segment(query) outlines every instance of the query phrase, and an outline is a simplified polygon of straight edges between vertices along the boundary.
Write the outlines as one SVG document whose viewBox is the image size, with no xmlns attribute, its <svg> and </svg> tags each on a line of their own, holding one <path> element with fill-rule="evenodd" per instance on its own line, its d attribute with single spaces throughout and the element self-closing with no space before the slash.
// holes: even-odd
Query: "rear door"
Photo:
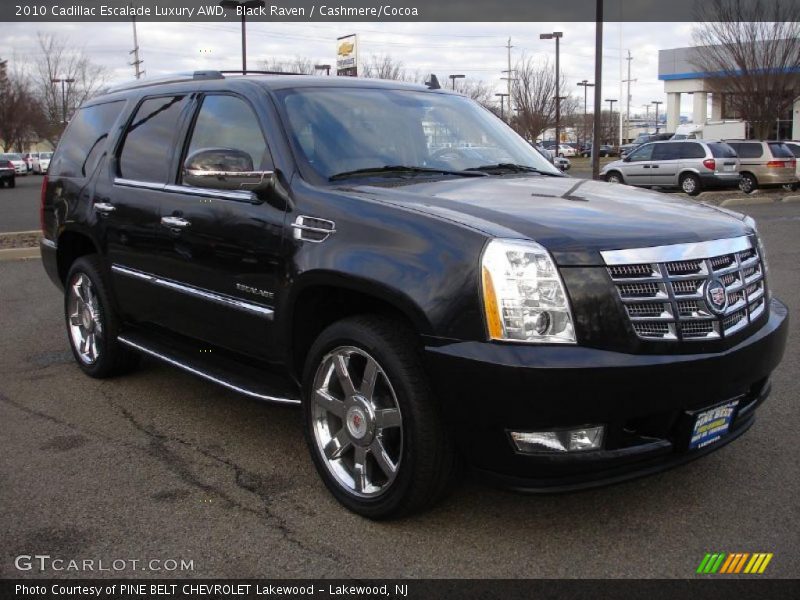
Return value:
<svg viewBox="0 0 800 600">
<path fill-rule="evenodd" d="M 622 168 L 625 182 L 631 185 L 644 186 L 651 185 L 652 178 L 651 175 L 651 160 L 655 144 L 649 143 L 640 146 L 630 153 L 623 164 Z"/>
<path fill-rule="evenodd" d="M 764 157 L 763 145 L 759 142 L 727 142 L 737 153 L 740 163 L 740 170 L 754 173 L 757 177 L 765 162 Z"/>
<path fill-rule="evenodd" d="M 199 149 L 228 148 L 249 153 L 255 170 L 272 171 L 273 165 L 265 134 L 253 105 L 243 97 L 227 93 L 210 93 L 198 98 L 196 110 L 173 181 L 161 193 L 161 217 L 157 232 L 160 239 L 155 275 L 167 282 L 168 306 L 174 307 L 164 325 L 182 334 L 236 351 L 267 358 L 271 348 L 274 299 L 284 269 L 281 252 L 285 212 L 284 202 L 271 191 L 257 196 L 251 191 L 232 191 L 190 186 L 182 181 L 180 165 Z"/>
</svg>

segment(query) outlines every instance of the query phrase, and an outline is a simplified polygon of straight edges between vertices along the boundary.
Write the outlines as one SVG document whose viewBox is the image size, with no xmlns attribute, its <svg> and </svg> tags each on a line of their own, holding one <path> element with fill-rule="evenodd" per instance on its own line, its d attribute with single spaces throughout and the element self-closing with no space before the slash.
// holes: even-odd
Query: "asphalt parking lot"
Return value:
<svg viewBox="0 0 800 600">
<path fill-rule="evenodd" d="M 36 571 L 19 572 L 14 565 L 15 556 L 41 554 L 68 559 L 193 560 L 193 571 L 168 573 L 129 569 L 97 576 L 289 577 L 528 577 L 691 577 L 706 552 L 774 552 L 766 577 L 795 577 L 800 570 L 800 480 L 797 476 L 800 384 L 800 344 L 798 338 L 800 283 L 800 203 L 778 203 L 740 208 L 756 217 L 766 242 L 773 291 L 790 304 L 792 319 L 788 353 L 774 377 L 774 393 L 745 437 L 703 459 L 662 474 L 606 488 L 557 496 L 529 496 L 493 489 L 467 479 L 439 507 L 411 519 L 375 524 L 345 511 L 331 498 L 313 469 L 302 438 L 299 410 L 258 403 L 150 360 L 132 376 L 102 381 L 86 378 L 73 363 L 64 330 L 60 295 L 46 277 L 38 260 L 0 262 L 0 510 L 0 578 L 36 576 Z M 47 571 L 48 576 L 76 576 L 81 573 Z"/>
<path fill-rule="evenodd" d="M 40 227 L 38 209 L 43 176 L 36 175 L 16 176 L 16 187 L 12 189 L 7 187 L 0 188 L 0 233 L 35 230 Z"/>
</svg>

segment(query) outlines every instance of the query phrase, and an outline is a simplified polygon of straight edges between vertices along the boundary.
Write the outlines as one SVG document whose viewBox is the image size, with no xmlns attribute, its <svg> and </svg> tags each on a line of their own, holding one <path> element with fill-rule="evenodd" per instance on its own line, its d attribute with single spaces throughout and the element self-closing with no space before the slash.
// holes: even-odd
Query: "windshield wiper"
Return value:
<svg viewBox="0 0 800 600">
<path fill-rule="evenodd" d="M 519 172 L 528 172 L 540 174 L 546 176 L 561 177 L 566 176 L 561 173 L 555 173 L 541 170 L 537 168 L 525 165 L 513 163 L 495 163 L 497 164 L 484 165 L 467 169 L 469 171 L 485 172 L 485 173 L 501 171 L 518 173 Z"/>
<path fill-rule="evenodd" d="M 416 166 L 394 165 L 387 165 L 380 167 L 372 167 L 349 171 L 338 173 L 329 177 L 329 181 L 333 181 L 358 176 L 364 176 L 386 174 L 404 173 L 411 174 L 417 173 L 428 174 L 436 174 L 455 175 L 467 177 L 484 176 L 488 174 L 468 169 L 470 170 L 451 170 Z"/>
</svg>

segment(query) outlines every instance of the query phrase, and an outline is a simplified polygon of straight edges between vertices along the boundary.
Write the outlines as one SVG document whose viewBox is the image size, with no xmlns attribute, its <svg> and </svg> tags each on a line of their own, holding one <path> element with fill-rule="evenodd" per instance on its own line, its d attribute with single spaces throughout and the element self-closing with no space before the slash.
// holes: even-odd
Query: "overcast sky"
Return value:
<svg viewBox="0 0 800 600">
<path fill-rule="evenodd" d="M 564 31 L 561 43 L 561 67 L 570 88 L 582 101 L 584 91 L 575 84 L 583 79 L 594 80 L 594 23 L 296 23 L 248 22 L 248 66 L 257 70 L 264 59 L 289 60 L 296 56 L 307 57 L 322 63 L 335 63 L 335 37 L 352 33 L 359 33 L 361 58 L 389 54 L 410 70 L 436 73 L 443 83 L 449 74 L 457 73 L 496 84 L 497 91 L 504 91 L 501 70 L 507 68 L 506 41 L 511 36 L 512 63 L 524 53 L 536 56 L 554 55 L 554 41 L 538 39 L 541 32 Z M 163 23 L 139 22 L 137 26 L 141 56 L 147 76 L 204 68 L 234 69 L 241 68 L 240 23 Z M 605 23 L 602 98 L 625 98 L 620 93 L 620 54 L 632 53 L 631 74 L 637 81 L 632 84 L 631 114 L 644 113 L 643 104 L 666 98 L 657 75 L 658 50 L 690 45 L 693 23 Z M 36 32 L 58 33 L 69 38 L 72 44 L 83 47 L 93 60 L 107 66 L 116 81 L 133 78 L 129 52 L 133 47 L 131 23 L 3 23 L 0 39 L 0 57 L 15 60 L 32 60 L 38 52 Z M 691 114 L 691 95 L 683 94 L 682 113 Z M 623 61 L 623 80 L 627 73 L 627 63 Z"/>
</svg>

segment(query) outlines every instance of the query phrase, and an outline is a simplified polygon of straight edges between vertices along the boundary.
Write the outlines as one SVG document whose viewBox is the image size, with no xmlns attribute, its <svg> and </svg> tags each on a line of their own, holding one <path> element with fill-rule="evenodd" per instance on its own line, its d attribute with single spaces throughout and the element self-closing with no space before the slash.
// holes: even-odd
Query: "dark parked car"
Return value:
<svg viewBox="0 0 800 600">
<path fill-rule="evenodd" d="M 628 144 L 624 144 L 619 147 L 619 154 L 622 159 L 634 149 L 645 143 L 657 141 L 663 141 L 671 139 L 673 135 L 672 133 L 640 133 L 634 141 Z"/>
<path fill-rule="evenodd" d="M 215 71 L 167 81 L 140 81 L 91 100 L 75 113 L 54 155 L 43 186 L 43 264 L 52 281 L 63 290 L 67 336 L 77 364 L 89 377 L 110 377 L 133 369 L 142 353 L 264 402 L 302 405 L 308 448 L 321 479 L 344 506 L 369 518 L 388 518 L 428 507 L 445 493 L 461 460 L 480 474 L 514 488 L 543 491 L 578 489 L 651 473 L 697 458 L 737 438 L 753 424 L 757 409 L 771 391 L 770 375 L 781 359 L 787 334 L 787 308 L 770 294 L 763 249 L 753 220 L 731 212 L 628 187 L 565 177 L 501 120 L 464 95 L 395 82 L 349 78 L 286 76 L 229 77 Z M 699 486 L 713 485 L 712 471 L 697 475 Z"/>
<path fill-rule="evenodd" d="M 0 187 L 7 186 L 11 188 L 15 187 L 15 173 L 16 169 L 14 164 L 9 160 L 5 159 L 0 156 Z"/>
<path fill-rule="evenodd" d="M 608 144 L 603 144 L 599 146 L 599 153 L 600 157 L 606 157 L 613 156 L 615 152 L 614 147 Z M 589 143 L 584 145 L 580 147 L 580 156 L 585 157 L 591 157 L 593 144 Z"/>
</svg>

